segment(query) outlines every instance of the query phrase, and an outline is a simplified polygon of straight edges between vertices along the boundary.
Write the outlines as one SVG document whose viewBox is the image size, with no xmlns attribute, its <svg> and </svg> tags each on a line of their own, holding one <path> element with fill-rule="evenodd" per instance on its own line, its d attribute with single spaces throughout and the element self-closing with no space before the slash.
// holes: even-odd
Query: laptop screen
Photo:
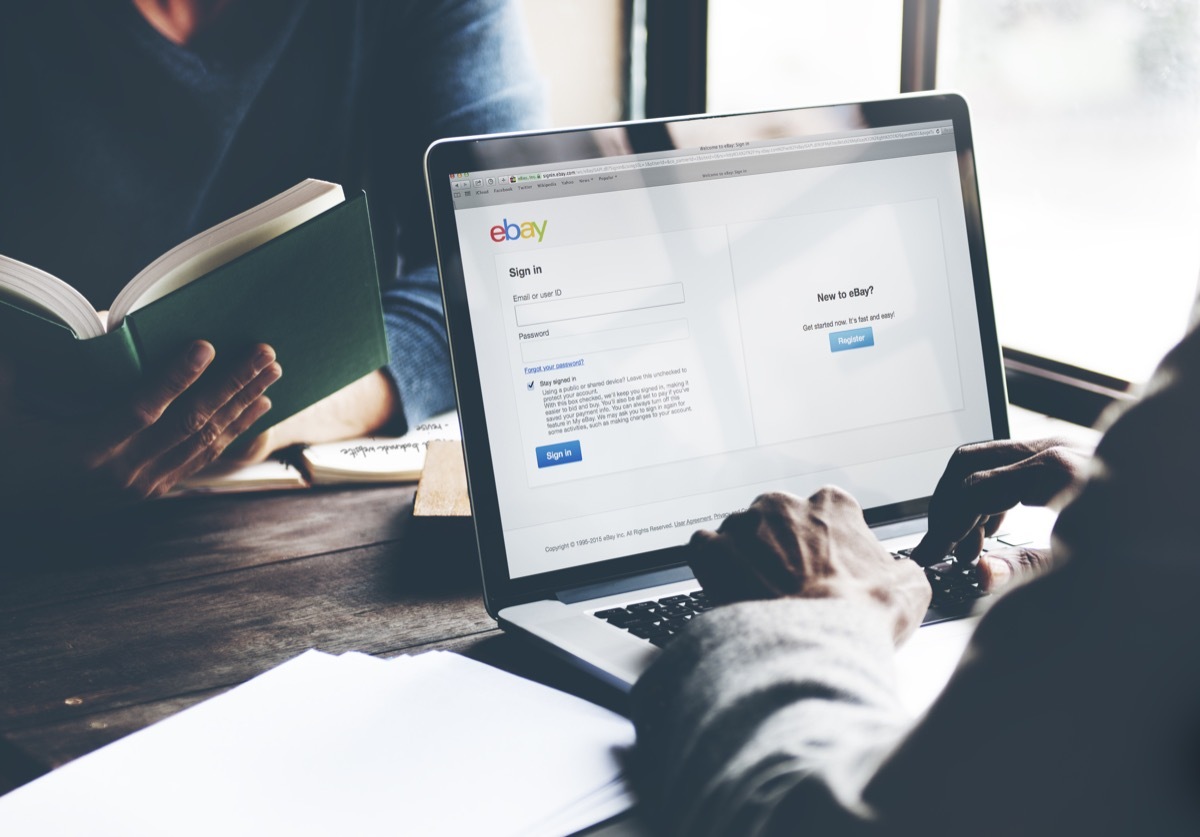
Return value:
<svg viewBox="0 0 1200 837">
<path fill-rule="evenodd" d="M 928 497 L 955 446 L 998 435 L 985 365 L 997 361 L 985 280 L 974 275 L 967 214 L 975 205 L 973 174 L 964 176 L 951 117 L 873 127 L 856 108 L 847 107 L 659 123 L 660 141 L 642 152 L 630 134 L 612 129 L 567 137 L 578 158 L 528 164 L 529 152 L 506 164 L 476 150 L 477 170 L 453 172 L 438 185 L 450 196 L 476 375 L 509 579 L 521 579 L 678 546 L 767 490 L 808 494 L 825 484 L 838 484 L 887 517 L 913 512 L 912 501 Z M 461 372 L 463 345 L 454 344 L 456 372 Z M 529 140 L 544 148 L 554 134 Z"/>
</svg>

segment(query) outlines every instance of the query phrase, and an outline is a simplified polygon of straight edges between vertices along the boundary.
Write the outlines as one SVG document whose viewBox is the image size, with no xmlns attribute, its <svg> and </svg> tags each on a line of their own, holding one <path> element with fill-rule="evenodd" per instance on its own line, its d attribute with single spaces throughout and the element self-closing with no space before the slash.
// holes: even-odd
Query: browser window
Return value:
<svg viewBox="0 0 1200 837">
<path fill-rule="evenodd" d="M 847 488 L 868 508 L 929 495 L 949 453 L 960 444 L 992 435 L 958 167 L 949 122 L 764 143 L 728 144 L 527 169 L 459 173 L 450 178 L 511 577 L 515 578 L 680 544 L 697 528 L 713 526 L 761 492 L 783 490 L 806 494 L 829 482 Z"/>
</svg>

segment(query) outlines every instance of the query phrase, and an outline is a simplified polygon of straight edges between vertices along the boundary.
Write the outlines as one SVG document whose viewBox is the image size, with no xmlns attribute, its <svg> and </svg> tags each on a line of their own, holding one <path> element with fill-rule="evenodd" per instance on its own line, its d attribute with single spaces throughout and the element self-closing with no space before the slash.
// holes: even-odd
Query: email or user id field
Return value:
<svg viewBox="0 0 1200 837">
<path fill-rule="evenodd" d="M 679 319 L 666 322 L 658 322 L 626 327 L 622 327 L 563 337 L 530 340 L 521 344 L 522 361 L 528 363 L 568 356 L 580 356 L 598 352 L 656 344 L 687 339 L 690 335 L 687 319 Z"/>
<path fill-rule="evenodd" d="M 517 326 L 524 327 L 605 314 L 614 314 L 685 303 L 684 286 L 679 282 L 673 283 L 548 300 L 516 305 L 515 312 Z"/>
</svg>

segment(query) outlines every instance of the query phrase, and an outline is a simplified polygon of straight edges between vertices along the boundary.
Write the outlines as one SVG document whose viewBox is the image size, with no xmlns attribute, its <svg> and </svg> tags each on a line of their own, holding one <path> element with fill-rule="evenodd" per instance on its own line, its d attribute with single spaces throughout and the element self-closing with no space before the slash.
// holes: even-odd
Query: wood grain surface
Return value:
<svg viewBox="0 0 1200 837">
<path fill-rule="evenodd" d="M 0 555 L 0 792 L 249 679 L 311 647 L 334 653 L 353 649 L 383 656 L 435 648 L 460 651 L 504 668 L 616 706 L 621 700 L 569 667 L 499 632 L 482 605 L 476 552 L 469 518 L 421 521 L 412 517 L 413 486 L 168 499 L 86 521 L 26 520 L 6 524 Z"/>
</svg>

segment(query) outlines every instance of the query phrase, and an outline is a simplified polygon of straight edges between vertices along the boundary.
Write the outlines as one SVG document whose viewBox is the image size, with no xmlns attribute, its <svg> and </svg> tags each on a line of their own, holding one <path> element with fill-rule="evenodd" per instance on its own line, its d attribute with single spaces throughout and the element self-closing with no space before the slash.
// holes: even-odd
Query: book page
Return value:
<svg viewBox="0 0 1200 837">
<path fill-rule="evenodd" d="M 105 323 L 83 295 L 71 286 L 49 273 L 14 259 L 0 255 L 0 298 L 22 309 L 67 326 L 81 340 L 105 334 Z"/>
<path fill-rule="evenodd" d="M 301 472 L 291 464 L 277 459 L 269 459 L 263 462 L 247 465 L 232 464 L 220 461 L 181 481 L 168 493 L 168 497 L 196 494 L 213 494 L 307 488 L 309 484 Z"/>
<path fill-rule="evenodd" d="M 196 235 L 162 255 L 133 278 L 118 295 L 110 310 L 110 325 L 117 328 L 128 314 L 155 301 L 313 218 L 345 200 L 341 185 L 308 179 L 263 203 Z"/>
<path fill-rule="evenodd" d="M 457 412 L 450 411 L 421 422 L 402 437 L 366 437 L 309 446 L 302 451 L 303 463 L 314 484 L 327 485 L 335 484 L 415 481 L 421 476 L 429 442 L 439 440 L 461 440 Z"/>
</svg>

